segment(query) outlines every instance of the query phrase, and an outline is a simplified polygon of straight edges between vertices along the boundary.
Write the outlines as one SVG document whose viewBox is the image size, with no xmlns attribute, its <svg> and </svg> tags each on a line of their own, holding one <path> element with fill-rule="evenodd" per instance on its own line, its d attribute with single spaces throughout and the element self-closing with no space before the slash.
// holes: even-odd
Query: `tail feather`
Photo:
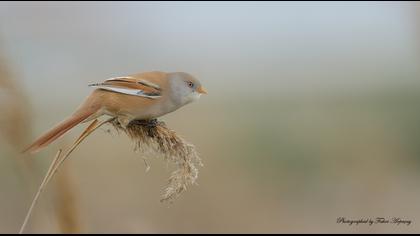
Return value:
<svg viewBox="0 0 420 236">
<path fill-rule="evenodd" d="M 95 112 L 96 111 L 89 111 L 87 112 L 77 113 L 73 115 L 65 120 L 61 122 L 53 128 L 41 136 L 32 144 L 23 151 L 23 153 L 35 153 L 39 151 L 60 137 L 72 128 L 78 124 L 85 120 Z"/>
</svg>

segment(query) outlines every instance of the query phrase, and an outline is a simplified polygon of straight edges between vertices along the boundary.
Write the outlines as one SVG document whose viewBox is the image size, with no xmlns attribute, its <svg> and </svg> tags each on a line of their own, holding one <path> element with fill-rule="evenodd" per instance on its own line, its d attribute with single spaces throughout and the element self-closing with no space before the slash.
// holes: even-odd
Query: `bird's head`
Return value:
<svg viewBox="0 0 420 236">
<path fill-rule="evenodd" d="M 201 84 L 199 80 L 187 73 L 181 72 L 173 72 L 168 75 L 170 85 L 173 92 L 172 97 L 173 100 L 183 105 L 190 103 L 199 99 L 202 94 L 207 94 L 207 92 Z"/>
</svg>

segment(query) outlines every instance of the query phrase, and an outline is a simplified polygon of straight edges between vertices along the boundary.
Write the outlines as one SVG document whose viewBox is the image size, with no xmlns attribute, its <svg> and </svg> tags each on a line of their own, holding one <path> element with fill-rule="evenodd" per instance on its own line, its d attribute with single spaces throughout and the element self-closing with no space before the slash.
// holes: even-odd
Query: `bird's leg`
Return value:
<svg viewBox="0 0 420 236">
<path fill-rule="evenodd" d="M 159 123 L 157 119 L 155 117 L 154 119 L 150 119 L 136 120 L 131 121 L 132 124 L 135 125 L 140 125 L 145 127 L 152 128 L 156 127 Z"/>
<path fill-rule="evenodd" d="M 154 119 L 150 119 L 141 121 L 141 124 L 146 127 L 150 129 L 151 128 L 155 128 L 159 123 L 157 119 L 155 117 Z"/>
</svg>

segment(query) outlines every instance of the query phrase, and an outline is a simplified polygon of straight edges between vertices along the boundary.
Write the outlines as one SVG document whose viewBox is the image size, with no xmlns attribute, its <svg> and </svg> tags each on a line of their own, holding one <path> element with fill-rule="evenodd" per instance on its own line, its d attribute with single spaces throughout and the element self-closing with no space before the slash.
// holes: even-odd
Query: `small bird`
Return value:
<svg viewBox="0 0 420 236">
<path fill-rule="evenodd" d="M 96 88 L 85 100 L 72 115 L 41 136 L 32 144 L 22 152 L 36 153 L 63 135 L 68 131 L 80 123 L 88 122 L 97 118 L 103 115 L 108 115 L 116 118 L 121 125 L 125 127 L 133 120 L 144 120 L 153 119 L 159 117 L 176 110 L 183 106 L 199 99 L 202 94 L 207 94 L 207 92 L 198 80 L 188 73 L 180 72 L 167 73 L 158 71 L 153 71 L 121 77 L 110 78 L 101 83 L 89 84 L 90 87 Z"/>
</svg>

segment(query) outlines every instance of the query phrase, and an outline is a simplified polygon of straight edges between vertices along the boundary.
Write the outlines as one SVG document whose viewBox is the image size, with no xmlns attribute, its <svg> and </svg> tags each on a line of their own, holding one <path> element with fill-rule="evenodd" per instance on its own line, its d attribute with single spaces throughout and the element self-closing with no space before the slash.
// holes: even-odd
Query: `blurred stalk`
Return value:
<svg viewBox="0 0 420 236">
<path fill-rule="evenodd" d="M 78 215 L 77 200 L 72 182 L 71 183 L 70 173 L 66 164 L 62 169 L 61 173 L 57 175 L 57 178 L 55 188 L 55 206 L 59 228 L 62 233 L 80 233 L 80 223 Z"/>
<path fill-rule="evenodd" d="M 28 186 L 32 186 L 37 185 L 35 176 L 39 176 L 39 172 L 43 173 L 45 170 L 40 170 L 34 171 L 34 159 L 30 157 L 25 159 L 19 158 L 15 158 L 28 143 L 32 141 L 31 128 L 31 109 L 24 91 L 18 82 L 17 76 L 12 73 L 8 65 L 0 52 L 0 109 L 1 113 L 0 120 L 0 137 L 7 142 L 9 148 L 17 155 L 9 160 L 15 166 L 17 178 L 23 178 Z M 55 192 L 55 208 L 57 217 L 57 221 L 61 232 L 70 233 L 78 233 L 79 229 L 77 205 L 76 197 L 74 193 L 67 165 L 58 176 L 54 190 Z M 24 192 L 27 196 L 32 196 L 27 187 Z"/>
<path fill-rule="evenodd" d="M 1 58 L 1 52 L 0 55 L 0 108 L 2 112 L 2 115 L 0 119 L 0 133 L 6 141 L 16 149 L 20 150 L 27 141 L 30 136 L 30 123 L 28 119 L 29 115 L 29 108 L 25 94 L 19 85 L 15 76 L 11 73 L 7 64 L 3 58 Z"/>
</svg>

